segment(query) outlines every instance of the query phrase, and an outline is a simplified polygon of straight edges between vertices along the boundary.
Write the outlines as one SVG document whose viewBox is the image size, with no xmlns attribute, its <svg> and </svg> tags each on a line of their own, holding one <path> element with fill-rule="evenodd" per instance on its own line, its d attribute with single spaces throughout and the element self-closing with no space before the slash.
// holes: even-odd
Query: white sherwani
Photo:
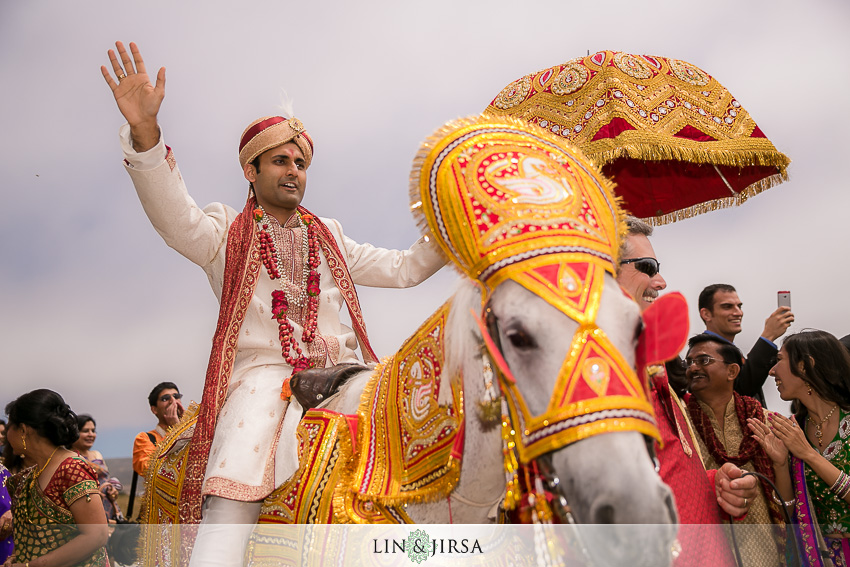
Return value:
<svg viewBox="0 0 850 567">
<path fill-rule="evenodd" d="M 279 287 L 263 268 L 239 334 L 237 352 L 225 402 L 219 415 L 201 493 L 242 501 L 261 500 L 292 475 L 297 467 L 296 427 L 303 411 L 293 398 L 293 411 L 287 412 L 290 403 L 280 400 L 281 384 L 292 372 L 282 356 L 277 323 L 271 316 L 271 292 Z M 219 202 L 200 209 L 189 195 L 172 155 L 168 153 L 161 135 L 159 144 L 145 153 L 136 153 L 132 148 L 128 125 L 119 131 L 126 165 L 147 216 L 168 245 L 203 268 L 220 302 L 228 228 L 238 214 L 236 210 Z M 435 244 L 420 238 L 408 251 L 387 250 L 357 243 L 344 235 L 337 220 L 324 219 L 347 263 L 353 282 L 360 285 L 398 288 L 416 285 L 437 271 L 444 263 Z M 339 312 L 344 302 L 323 255 L 318 270 L 321 278 L 317 330 L 327 345 L 326 365 L 357 361 L 355 332 L 340 321 Z M 290 319 L 296 337 L 300 340 L 302 328 Z"/>
</svg>

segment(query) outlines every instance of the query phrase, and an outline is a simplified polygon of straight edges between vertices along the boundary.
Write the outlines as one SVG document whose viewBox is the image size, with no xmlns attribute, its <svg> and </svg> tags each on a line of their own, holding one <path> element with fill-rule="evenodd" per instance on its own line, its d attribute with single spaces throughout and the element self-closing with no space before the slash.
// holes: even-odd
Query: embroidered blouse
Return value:
<svg viewBox="0 0 850 567">
<path fill-rule="evenodd" d="M 817 519 L 824 535 L 839 535 L 850 536 L 850 505 L 829 491 L 829 486 L 806 464 L 805 469 L 806 482 L 810 492 Z M 834 466 L 845 473 L 850 474 L 850 427 L 850 414 L 840 410 L 840 421 L 838 430 L 833 440 L 822 453 Z"/>
<path fill-rule="evenodd" d="M 70 506 L 81 498 L 88 498 L 99 492 L 96 476 L 92 467 L 83 457 L 73 456 L 65 459 L 56 470 L 44 490 L 33 479 L 35 468 L 31 468 L 10 478 L 8 484 L 12 496 L 15 546 L 13 562 L 26 563 L 68 543 L 80 533 L 76 526 Z M 88 558 L 77 564 L 81 567 L 109 567 L 105 547 L 100 547 Z"/>
</svg>

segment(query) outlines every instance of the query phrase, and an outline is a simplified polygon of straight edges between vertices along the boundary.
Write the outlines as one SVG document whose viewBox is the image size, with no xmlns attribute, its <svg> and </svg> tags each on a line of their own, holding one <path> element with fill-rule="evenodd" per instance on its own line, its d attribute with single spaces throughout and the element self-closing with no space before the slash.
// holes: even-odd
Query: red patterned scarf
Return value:
<svg viewBox="0 0 850 567">
<path fill-rule="evenodd" d="M 238 335 L 260 274 L 261 261 L 253 213 L 257 205 L 254 197 L 250 197 L 243 210 L 236 218 L 228 230 L 225 264 L 219 316 L 207 370 L 201 404 L 186 463 L 186 475 L 178 504 L 181 523 L 198 523 L 201 519 L 201 490 L 218 414 L 225 400 L 236 354 Z M 369 343 L 358 298 L 344 258 L 331 232 L 314 214 L 320 246 L 336 283 L 346 302 L 354 330 L 366 362 L 377 362 L 377 358 Z M 301 214 L 312 214 L 303 207 L 298 207 Z"/>
<path fill-rule="evenodd" d="M 754 435 L 748 433 L 747 419 L 752 418 L 764 423 L 764 411 L 758 400 L 733 392 L 736 415 L 743 434 L 743 438 L 737 456 L 730 456 L 716 435 L 708 414 L 704 412 L 697 399 L 692 393 L 689 397 L 687 406 L 695 428 L 698 434 L 702 438 L 715 462 L 719 465 L 729 462 L 741 467 L 747 462 L 752 461 L 757 472 L 765 476 L 773 482 L 775 478 L 772 462 L 764 450 L 757 442 Z M 772 498 L 773 491 L 770 485 L 763 480 L 759 479 L 769 509 L 771 520 L 774 524 L 783 524 L 780 510 Z"/>
</svg>

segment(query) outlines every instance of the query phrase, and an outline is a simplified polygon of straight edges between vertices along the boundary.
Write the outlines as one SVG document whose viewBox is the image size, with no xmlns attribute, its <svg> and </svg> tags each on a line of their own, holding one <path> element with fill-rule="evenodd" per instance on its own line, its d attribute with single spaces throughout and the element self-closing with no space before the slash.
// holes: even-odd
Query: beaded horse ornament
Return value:
<svg viewBox="0 0 850 567">
<path fill-rule="evenodd" d="M 481 119 L 449 125 L 434 136 L 422 161 L 418 183 L 412 189 L 415 210 L 448 257 L 482 288 L 482 301 L 486 304 L 489 293 L 508 278 L 533 292 L 579 323 L 546 411 L 540 415 L 532 415 L 503 361 L 499 365 L 500 383 L 507 405 L 506 448 L 517 456 L 506 455 L 507 473 L 515 472 L 517 463 L 526 464 L 545 454 L 592 435 L 630 429 L 658 439 L 658 433 L 646 386 L 595 323 L 606 272 L 614 274 L 620 242 L 621 213 L 608 181 L 578 151 L 544 131 L 506 118 Z M 510 509 L 517 487 L 509 484 L 506 508 Z M 498 364 L 501 357 L 493 347 L 490 352 Z"/>
</svg>

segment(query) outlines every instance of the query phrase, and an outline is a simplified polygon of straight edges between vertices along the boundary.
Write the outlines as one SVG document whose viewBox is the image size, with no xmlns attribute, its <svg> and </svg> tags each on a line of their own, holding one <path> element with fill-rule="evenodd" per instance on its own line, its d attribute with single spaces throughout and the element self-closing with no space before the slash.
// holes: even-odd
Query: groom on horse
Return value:
<svg viewBox="0 0 850 567">
<path fill-rule="evenodd" d="M 291 400 L 290 378 L 298 371 L 358 362 L 355 350 L 359 342 L 365 362 L 377 362 L 367 338 L 354 284 L 397 288 L 417 285 L 445 264 L 435 244 L 422 238 L 406 251 L 387 250 L 357 243 L 344 235 L 338 221 L 319 218 L 301 207 L 315 144 L 298 119 L 275 116 L 258 119 L 247 127 L 239 142 L 239 163 L 250 186 L 249 197 L 241 213 L 219 202 L 200 209 L 188 194 L 171 149 L 165 143 L 156 117 L 164 97 L 165 69 L 161 67 L 152 85 L 138 48 L 131 42 L 130 53 L 117 41 L 117 53 L 108 51 L 114 77 L 104 65 L 102 72 L 127 123 L 120 132 L 126 167 L 149 219 L 167 244 L 203 268 L 221 305 L 201 403 L 188 454 L 187 468 L 178 500 L 180 523 L 203 523 L 191 560 L 197 566 L 214 557 L 216 563 L 240 564 L 246 534 L 236 534 L 232 524 L 255 524 L 262 500 L 297 469 L 295 430 L 303 410 L 297 400 Z M 353 329 L 341 323 L 339 313 L 344 301 L 349 311 Z"/>
</svg>

